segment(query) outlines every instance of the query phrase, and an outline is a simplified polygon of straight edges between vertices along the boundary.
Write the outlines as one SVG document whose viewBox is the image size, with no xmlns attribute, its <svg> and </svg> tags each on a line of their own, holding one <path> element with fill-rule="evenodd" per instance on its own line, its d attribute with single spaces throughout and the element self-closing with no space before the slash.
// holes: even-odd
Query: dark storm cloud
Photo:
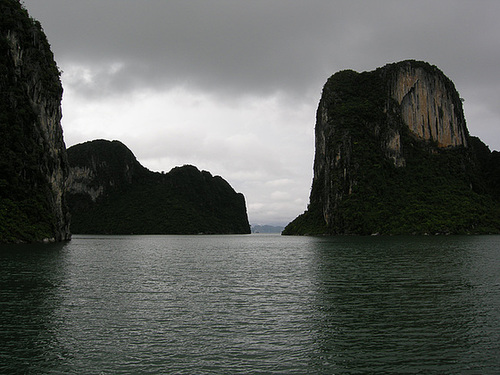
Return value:
<svg viewBox="0 0 500 375">
<path fill-rule="evenodd" d="M 43 23 L 60 62 L 99 66 L 120 62 L 126 66 L 110 83 L 119 87 L 141 85 L 189 85 L 214 92 L 228 90 L 243 93 L 266 93 L 280 91 L 299 94 L 310 88 L 319 92 L 325 79 L 339 69 L 371 70 L 386 63 L 408 58 L 422 59 L 437 65 L 454 79 L 465 84 L 472 82 L 491 84 L 491 74 L 495 72 L 500 50 L 497 17 L 500 12 L 500 1 L 404 1 L 398 0 L 372 1 L 224 0 L 150 0 L 146 1 L 126 0 L 30 0 L 25 2 L 30 12 Z"/>
<path fill-rule="evenodd" d="M 116 82 L 151 85 L 164 85 L 187 84 L 214 91 L 229 89 L 246 92 L 266 92 L 306 86 L 318 73 L 314 59 L 323 41 L 317 36 L 326 33 L 334 37 L 337 25 L 329 20 L 334 9 L 329 3 L 318 3 L 316 7 L 311 7 L 309 2 L 295 1 L 120 1 L 113 0 L 81 1 L 47 0 L 42 2 L 26 2 L 32 14 L 41 19 L 59 60 L 65 64 L 69 62 L 88 65 L 104 65 L 122 61 L 127 67 L 121 75 L 116 75 Z"/>
</svg>

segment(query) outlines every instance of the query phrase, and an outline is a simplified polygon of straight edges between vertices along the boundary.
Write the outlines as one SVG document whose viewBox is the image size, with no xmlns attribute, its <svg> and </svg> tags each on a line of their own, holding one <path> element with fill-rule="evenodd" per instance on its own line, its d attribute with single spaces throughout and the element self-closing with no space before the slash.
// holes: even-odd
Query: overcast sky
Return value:
<svg viewBox="0 0 500 375">
<path fill-rule="evenodd" d="M 376 1 L 288 0 L 23 0 L 30 15 L 41 22 L 60 68 L 64 90 L 62 123 L 67 147 L 93 139 L 117 139 L 126 144 L 145 167 L 157 171 L 168 171 L 175 166 L 190 164 L 224 178 L 238 191 L 245 195 L 251 224 L 287 224 L 306 209 L 312 180 L 315 114 L 323 85 L 329 76 L 342 69 L 370 71 L 388 63 L 408 59 L 424 60 L 439 67 L 455 84 L 461 96 L 470 133 L 479 137 L 494 150 L 500 149 L 500 0 L 380 0 Z"/>
</svg>

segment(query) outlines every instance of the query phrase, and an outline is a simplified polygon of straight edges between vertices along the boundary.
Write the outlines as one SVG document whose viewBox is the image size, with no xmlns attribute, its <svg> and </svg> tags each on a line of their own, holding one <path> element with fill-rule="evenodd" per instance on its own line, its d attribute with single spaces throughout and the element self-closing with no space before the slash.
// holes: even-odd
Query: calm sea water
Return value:
<svg viewBox="0 0 500 375">
<path fill-rule="evenodd" d="M 331 374 L 354 373 L 500 374 L 500 236 L 398 237 L 284 237 L 277 235 L 236 236 L 75 236 L 71 242 L 63 244 L 0 246 L 0 373 L 147 374 Z"/>
</svg>

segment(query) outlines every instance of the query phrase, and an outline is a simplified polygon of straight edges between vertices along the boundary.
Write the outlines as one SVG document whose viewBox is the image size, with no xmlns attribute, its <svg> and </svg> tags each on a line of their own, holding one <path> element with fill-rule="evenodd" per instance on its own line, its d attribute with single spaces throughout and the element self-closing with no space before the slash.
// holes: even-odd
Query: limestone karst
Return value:
<svg viewBox="0 0 500 375">
<path fill-rule="evenodd" d="M 208 171 L 201 171 L 190 165 L 173 168 L 169 173 L 156 173 L 148 170 L 139 163 L 132 152 L 122 143 L 118 141 L 95 140 L 70 147 L 68 153 L 70 173 L 67 185 L 68 202 L 72 216 L 72 229 L 73 233 L 130 234 L 197 234 L 201 233 L 224 234 L 246 234 L 250 232 L 244 195 L 236 192 L 221 176 L 212 176 Z"/>
<path fill-rule="evenodd" d="M 60 80 L 60 74 L 49 45 L 40 23 L 32 19 L 17 0 L 1 0 L 0 5 L 0 178 L 0 242 L 62 241 L 70 238 L 70 218 L 65 200 L 65 182 L 68 172 L 66 153 L 61 124 L 61 106 L 62 88 Z"/>
<path fill-rule="evenodd" d="M 498 199 L 498 168 L 494 168 L 494 161 L 499 159 L 479 139 L 470 136 L 465 121 L 461 99 L 452 81 L 436 67 L 424 62 L 410 60 L 388 65 L 370 72 L 359 73 L 349 70 L 338 72 L 329 78 L 323 89 L 316 116 L 314 174 L 308 209 L 285 228 L 284 234 L 363 234 L 490 233 L 500 231 L 500 211 Z"/>
</svg>

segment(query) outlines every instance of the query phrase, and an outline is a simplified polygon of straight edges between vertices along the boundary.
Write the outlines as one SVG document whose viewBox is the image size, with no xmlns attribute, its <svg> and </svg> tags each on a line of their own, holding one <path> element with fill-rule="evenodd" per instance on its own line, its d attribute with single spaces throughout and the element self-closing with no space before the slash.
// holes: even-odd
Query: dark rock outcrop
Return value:
<svg viewBox="0 0 500 375">
<path fill-rule="evenodd" d="M 466 125 L 460 97 L 453 84 L 437 67 L 418 61 L 403 61 L 369 72 L 341 71 L 330 77 L 324 87 L 317 113 L 315 133 L 316 145 L 313 182 L 308 210 L 285 228 L 284 234 L 372 234 L 445 233 L 487 233 L 500 231 L 500 211 L 498 201 L 498 169 L 494 165 L 496 153 L 491 153 L 481 141 L 471 140 Z M 477 153 L 483 149 L 482 158 Z"/>
<path fill-rule="evenodd" d="M 184 234 L 212 233 L 223 234 L 245 234 L 250 232 L 244 196 L 236 192 L 225 180 L 218 176 L 213 176 L 208 172 L 199 170 L 193 166 L 176 167 L 166 174 L 152 172 L 143 167 L 128 148 L 120 142 L 116 141 L 97 140 L 73 146 L 68 149 L 70 172 L 67 187 L 68 200 L 72 217 L 72 232 L 83 234 Z"/>
<path fill-rule="evenodd" d="M 0 216 L 0 242 L 62 241 L 70 239 L 69 223 L 70 219 L 65 200 L 65 182 L 68 172 L 66 153 L 60 121 L 62 90 L 60 75 L 48 42 L 39 22 L 32 19 L 17 0 L 0 0 Z"/>
<path fill-rule="evenodd" d="M 69 160 L 71 165 L 70 174 L 67 183 L 67 191 L 69 195 L 73 196 L 81 194 L 87 197 L 90 202 L 96 202 L 100 197 L 105 196 L 126 186 L 150 176 L 150 172 L 139 163 L 133 154 L 125 145 L 118 141 L 95 140 L 73 146 L 68 150 Z"/>
</svg>

